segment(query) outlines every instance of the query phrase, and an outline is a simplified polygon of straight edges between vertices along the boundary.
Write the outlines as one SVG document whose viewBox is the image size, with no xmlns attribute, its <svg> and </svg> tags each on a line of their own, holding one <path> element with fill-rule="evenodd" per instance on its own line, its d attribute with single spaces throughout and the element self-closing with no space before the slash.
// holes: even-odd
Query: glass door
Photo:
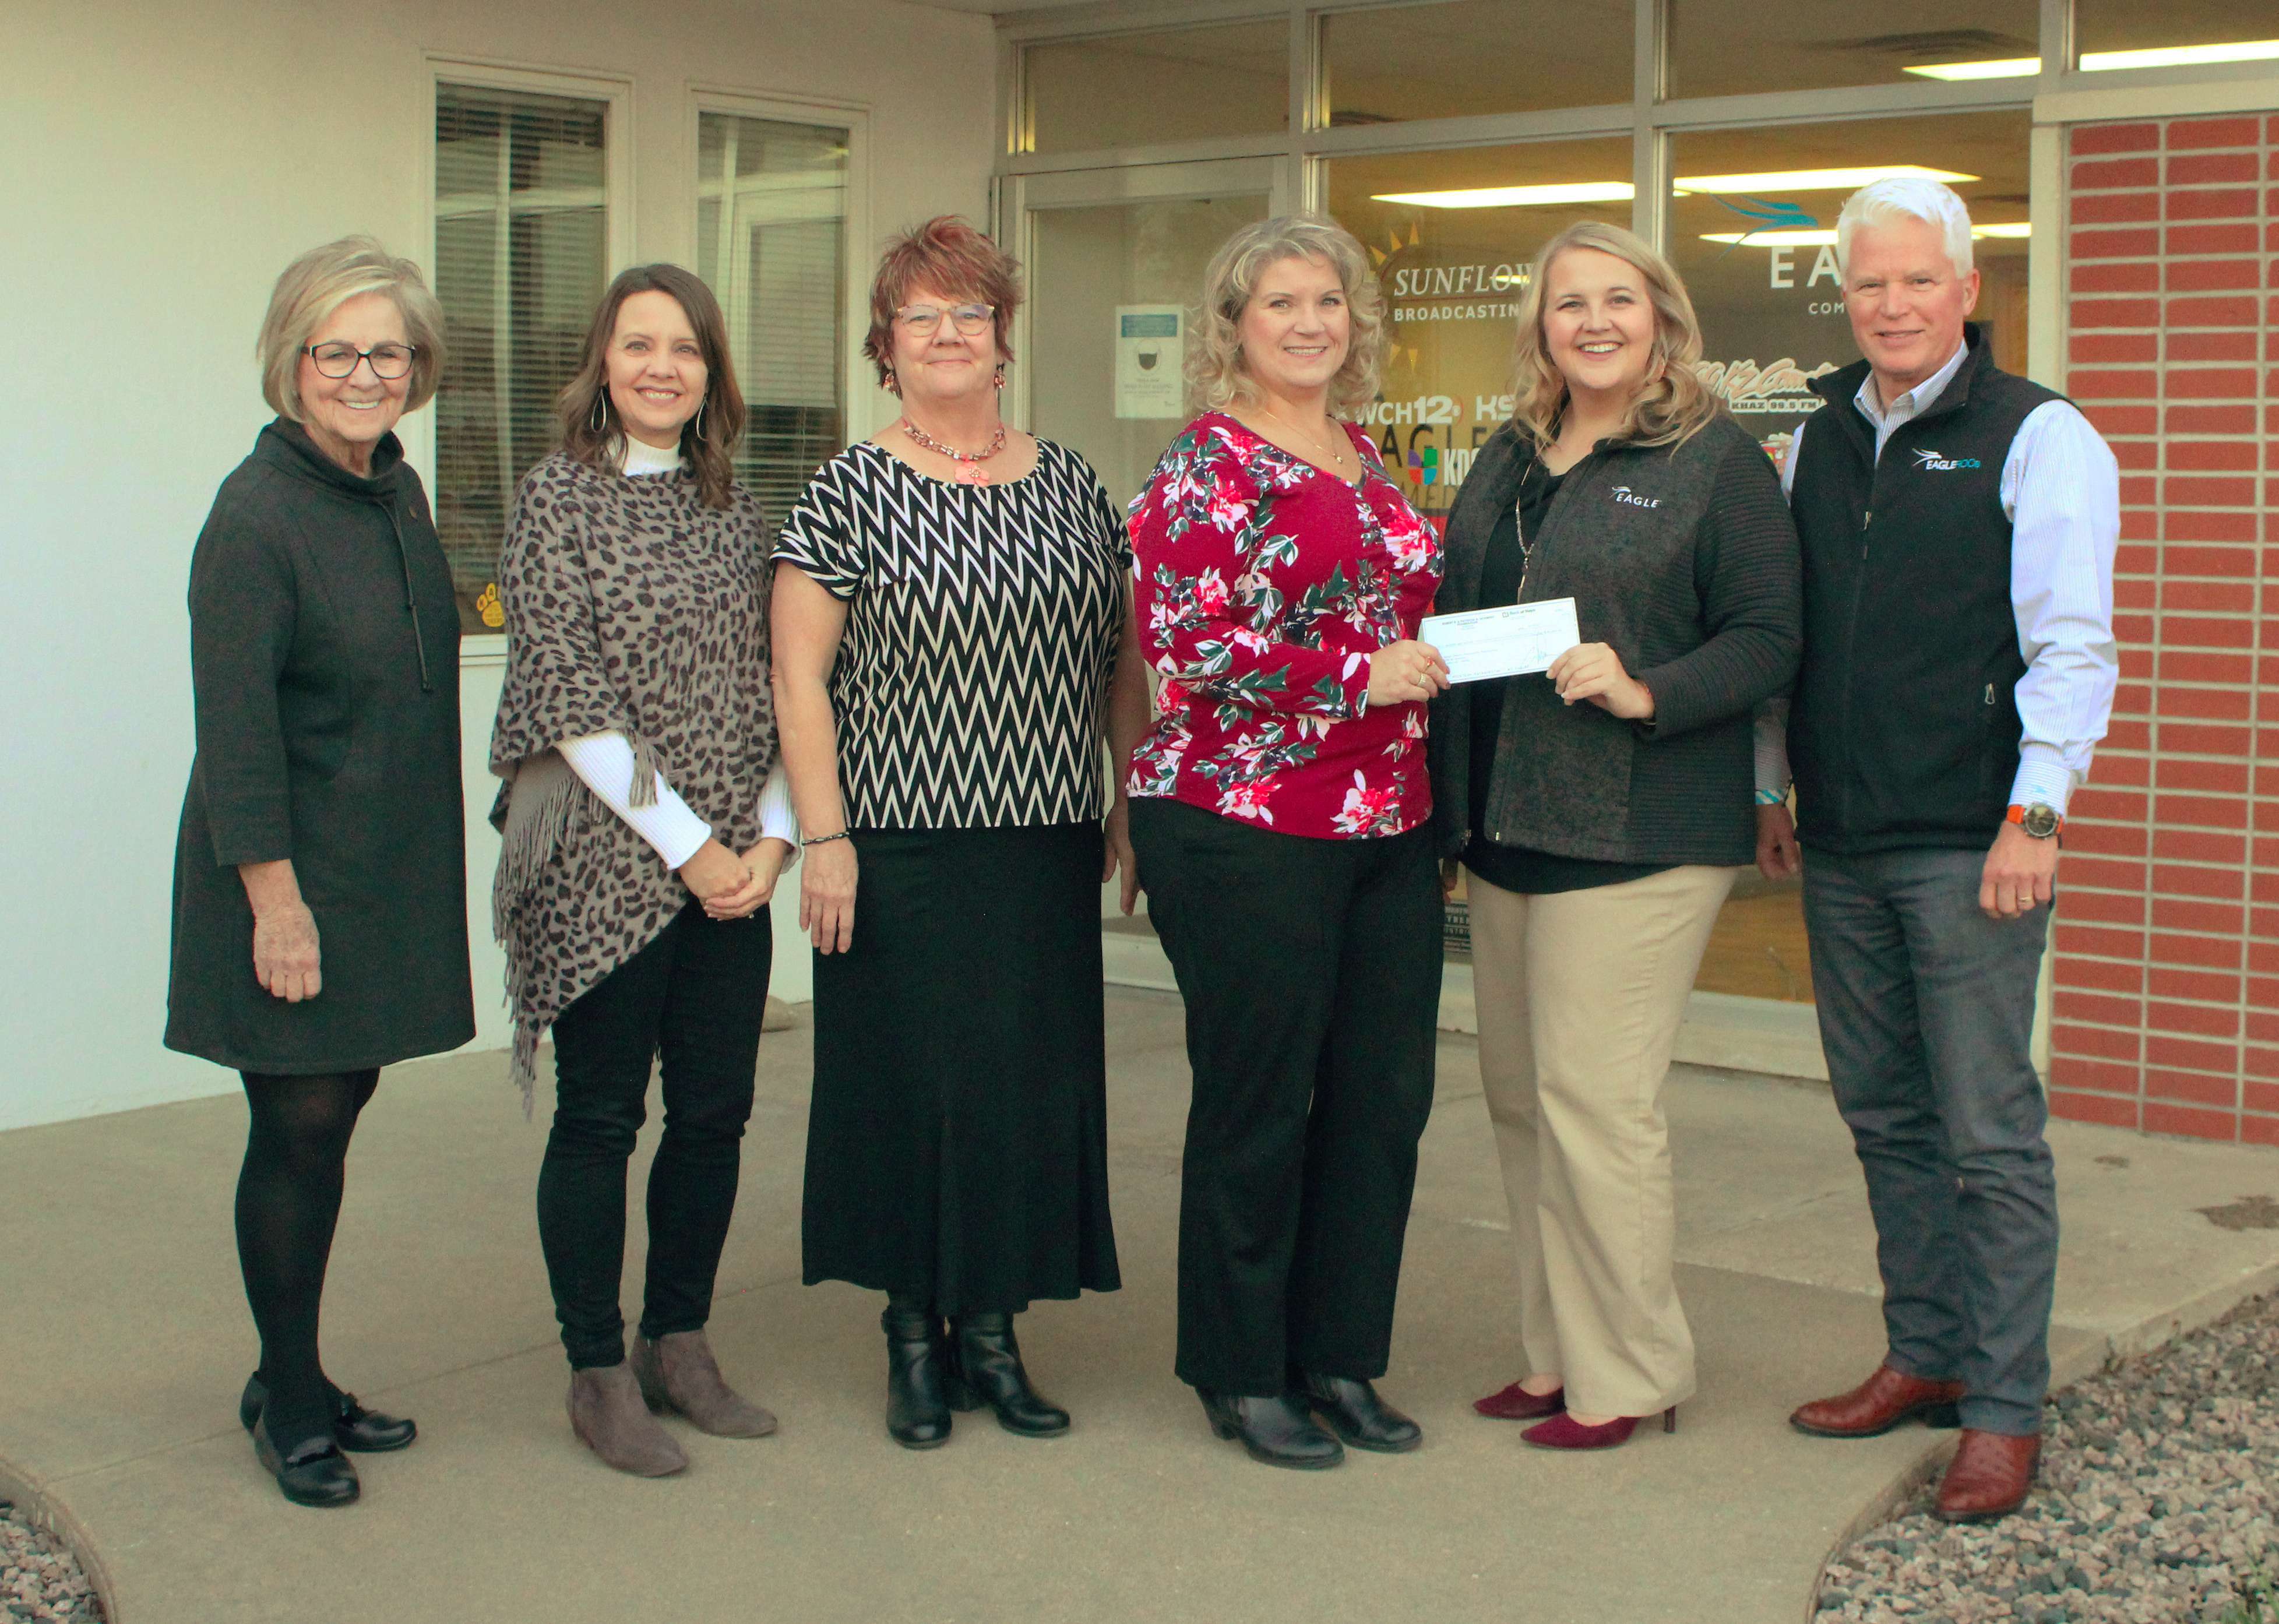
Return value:
<svg viewBox="0 0 2279 1624">
<path fill-rule="evenodd" d="M 1209 257 L 1233 230 L 1288 207 L 1284 165 L 1278 158 L 1249 158 L 1017 177 L 1008 181 L 1002 237 L 1025 266 L 1029 295 L 1015 339 L 1019 359 L 1008 383 L 1011 419 L 1083 455 L 1096 468 L 1119 507 L 1134 496 L 1173 434 L 1191 415 L 1182 379 L 1193 316 Z"/>
<path fill-rule="evenodd" d="M 1084 456 L 1099 473 L 1119 511 L 1135 496 L 1173 435 L 1193 414 L 1184 387 L 1184 368 L 1206 265 L 1232 231 L 1290 207 L 1284 165 L 1276 158 L 1249 158 L 1014 177 L 1007 182 L 1000 237 L 1024 264 L 1029 293 L 1013 337 L 1017 360 L 1008 379 L 1008 417 Z M 1172 983 L 1144 915 L 1124 921 L 1113 885 L 1101 890 L 1109 977 L 1117 982 L 1168 987 Z"/>
</svg>

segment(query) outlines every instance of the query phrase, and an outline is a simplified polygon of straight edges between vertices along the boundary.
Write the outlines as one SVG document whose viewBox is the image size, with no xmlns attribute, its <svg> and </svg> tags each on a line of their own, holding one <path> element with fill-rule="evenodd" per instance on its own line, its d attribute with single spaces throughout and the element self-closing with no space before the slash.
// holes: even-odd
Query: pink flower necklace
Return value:
<svg viewBox="0 0 2279 1624">
<path fill-rule="evenodd" d="M 988 486 L 993 482 L 979 464 L 1002 451 L 1007 442 L 1007 432 L 1001 421 L 986 449 L 971 453 L 959 450 L 932 438 L 905 415 L 898 420 L 898 425 L 919 447 L 951 459 L 956 466 L 955 479 L 960 484 L 978 486 Z"/>
</svg>

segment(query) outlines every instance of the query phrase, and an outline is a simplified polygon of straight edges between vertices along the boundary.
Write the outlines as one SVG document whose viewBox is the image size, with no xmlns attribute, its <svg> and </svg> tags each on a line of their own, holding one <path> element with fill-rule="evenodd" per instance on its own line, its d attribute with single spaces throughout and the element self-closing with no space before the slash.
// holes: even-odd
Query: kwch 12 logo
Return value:
<svg viewBox="0 0 2279 1624">
<path fill-rule="evenodd" d="M 1929 471 L 1943 471 L 1981 469 L 1983 465 L 1978 458 L 1945 458 L 1933 449 L 1921 448 L 1914 452 L 1918 470 Z"/>
</svg>

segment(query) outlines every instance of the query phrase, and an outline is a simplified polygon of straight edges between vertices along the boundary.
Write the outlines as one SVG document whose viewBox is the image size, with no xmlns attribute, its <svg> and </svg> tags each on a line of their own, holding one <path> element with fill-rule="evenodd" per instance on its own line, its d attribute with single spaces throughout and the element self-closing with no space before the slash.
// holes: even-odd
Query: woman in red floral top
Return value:
<svg viewBox="0 0 2279 1624">
<path fill-rule="evenodd" d="M 1440 897 L 1431 839 L 1424 703 L 1446 686 L 1446 666 L 1414 636 L 1442 575 L 1440 540 L 1386 476 L 1365 433 L 1331 416 L 1375 398 L 1383 305 L 1359 242 L 1319 217 L 1288 217 L 1244 228 L 1218 251 L 1208 274 L 1196 382 L 1210 408 L 1176 439 L 1131 510 L 1141 647 L 1162 681 L 1154 725 L 1132 758 L 1130 826 L 1154 920 L 1186 1001 L 1193 1091 L 1183 1175 L 1178 1373 L 1199 1390 L 1215 1430 L 1271 1465 L 1326 1467 L 1342 1459 L 1342 1445 L 1403 1452 L 1422 1441 L 1416 1424 L 1380 1400 L 1371 1383 L 1384 1374 L 1418 1140 L 1431 1108 L 1440 964 Z"/>
</svg>

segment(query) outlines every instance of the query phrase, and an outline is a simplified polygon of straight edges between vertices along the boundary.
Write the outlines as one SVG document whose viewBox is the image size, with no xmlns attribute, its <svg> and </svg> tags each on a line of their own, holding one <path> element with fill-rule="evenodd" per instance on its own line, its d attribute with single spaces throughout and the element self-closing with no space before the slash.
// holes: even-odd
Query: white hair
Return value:
<svg viewBox="0 0 2279 1624">
<path fill-rule="evenodd" d="M 1839 274 L 1847 272 L 1851 242 L 1859 227 L 1886 223 L 1897 218 L 1911 218 L 1940 227 L 1950 262 L 1957 276 L 1968 276 L 1974 264 L 1972 226 L 1966 203 L 1953 190 L 1941 182 L 1916 176 L 1891 176 L 1876 180 L 1857 191 L 1844 203 L 1838 220 L 1836 253 Z"/>
</svg>

